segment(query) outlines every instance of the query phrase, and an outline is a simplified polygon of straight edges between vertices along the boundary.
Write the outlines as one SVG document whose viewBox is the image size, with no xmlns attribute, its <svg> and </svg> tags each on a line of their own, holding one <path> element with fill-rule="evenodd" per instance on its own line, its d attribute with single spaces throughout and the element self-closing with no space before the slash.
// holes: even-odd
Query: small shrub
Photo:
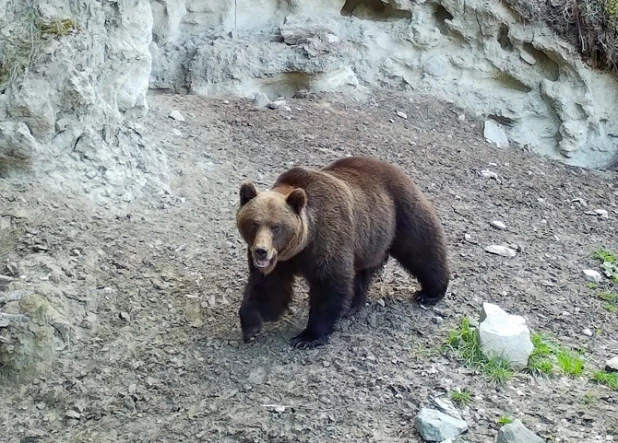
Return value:
<svg viewBox="0 0 618 443">
<path fill-rule="evenodd" d="M 592 378 L 596 383 L 601 384 L 608 386 L 612 390 L 618 391 L 618 372 L 611 373 L 603 371 L 598 371 L 592 374 Z"/>
<path fill-rule="evenodd" d="M 544 22 L 549 24 L 553 30 L 570 42 L 580 53 L 585 61 L 594 68 L 599 68 L 618 73 L 618 0 L 559 0 L 536 2 L 529 0 L 506 0 L 510 5 L 521 14 L 522 18 L 534 22 Z"/>
<path fill-rule="evenodd" d="M 594 257 L 600 261 L 605 275 L 613 282 L 618 282 L 618 256 L 612 252 L 603 248 L 599 248 L 593 253 Z"/>
<path fill-rule="evenodd" d="M 561 349 L 556 356 L 558 364 L 563 373 L 567 375 L 574 376 L 579 376 L 583 374 L 584 364 L 583 360 L 573 353 L 565 349 Z"/>
<path fill-rule="evenodd" d="M 65 19 L 51 22 L 38 21 L 38 27 L 42 36 L 54 36 L 58 37 L 66 35 L 77 28 L 76 23 L 71 19 Z"/>
<path fill-rule="evenodd" d="M 610 312 L 618 312 L 618 293 L 611 291 L 604 291 L 597 296 L 606 303 L 603 304 L 604 309 Z"/>
<path fill-rule="evenodd" d="M 500 416 L 496 421 L 500 426 L 509 424 L 513 422 L 513 420 L 511 417 L 507 416 Z"/>
<path fill-rule="evenodd" d="M 585 394 L 582 400 L 582 403 L 586 405 L 590 405 L 595 404 L 598 400 L 594 394 L 588 392 L 588 393 Z"/>
<path fill-rule="evenodd" d="M 471 403 L 472 397 L 471 393 L 465 389 L 464 389 L 460 391 L 452 391 L 450 395 L 452 401 L 461 407 L 463 407 Z"/>
</svg>

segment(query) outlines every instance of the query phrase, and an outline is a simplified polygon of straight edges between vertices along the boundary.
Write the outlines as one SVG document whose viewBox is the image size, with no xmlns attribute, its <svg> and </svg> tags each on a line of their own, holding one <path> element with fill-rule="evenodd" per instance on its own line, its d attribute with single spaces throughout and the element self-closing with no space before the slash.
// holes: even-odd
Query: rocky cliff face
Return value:
<svg viewBox="0 0 618 443">
<path fill-rule="evenodd" d="M 152 16 L 150 2 L 146 0 L 91 2 L 68 0 L 29 1 L 18 2 L 0 0 L 0 10 L 5 12 L 0 17 L 0 85 L 0 160 L 5 164 L 16 159 L 32 166 L 32 170 L 60 190 L 71 187 L 95 200 L 99 197 L 117 197 L 128 202 L 147 182 L 148 172 L 164 173 L 166 168 L 163 157 L 154 148 L 141 144 L 140 129 L 129 119 L 147 112 L 146 96 L 151 68 L 151 56 L 148 49 L 152 38 Z"/>
<path fill-rule="evenodd" d="M 618 84 L 612 76 L 586 69 L 575 51 L 546 27 L 529 24 L 502 2 L 437 0 L 326 0 L 315 2 L 264 0 L 153 0 L 154 28 L 151 49 L 154 59 L 151 88 L 206 95 L 234 93 L 249 97 L 263 91 L 272 99 L 305 88 L 319 90 L 344 90 L 361 94 L 367 86 L 378 85 L 428 93 L 453 102 L 470 114 L 494 120 L 508 135 L 510 141 L 574 165 L 604 167 L 615 161 L 618 150 Z"/>
</svg>

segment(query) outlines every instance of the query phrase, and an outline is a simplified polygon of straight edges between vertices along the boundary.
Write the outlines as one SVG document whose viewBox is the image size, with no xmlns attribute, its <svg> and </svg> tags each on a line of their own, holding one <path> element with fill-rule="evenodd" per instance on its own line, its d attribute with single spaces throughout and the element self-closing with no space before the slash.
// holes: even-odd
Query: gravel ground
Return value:
<svg viewBox="0 0 618 443">
<path fill-rule="evenodd" d="M 618 315 L 607 311 L 581 274 L 583 269 L 600 269 L 591 252 L 601 246 L 618 251 L 618 173 L 574 169 L 518 149 L 500 150 L 483 141 L 481 123 L 457 117 L 463 112 L 427 97 L 398 95 L 377 90 L 365 103 L 342 95 L 313 95 L 288 101 L 289 109 L 259 109 L 248 101 L 152 94 L 149 98 L 151 111 L 142 123 L 145 135 L 165 151 L 174 176 L 170 192 L 132 202 L 121 216 L 102 208 L 83 207 L 74 199 L 46 195 L 46 190 L 28 182 L 0 189 L 1 213 L 14 215 L 11 236 L 4 234 L 2 260 L 19 268 L 23 285 L 32 285 L 63 306 L 82 306 L 84 320 L 75 322 L 51 370 L 27 383 L 1 385 L 0 434 L 5 442 L 341 442 L 346 441 L 420 442 L 413 417 L 435 397 L 465 386 L 472 394 L 471 403 L 460 409 L 470 428 L 460 441 L 494 442 L 501 415 L 516 418 L 547 441 L 584 442 L 618 440 L 618 393 L 582 377 L 535 378 L 523 373 L 501 387 L 440 349 L 443 342 L 464 316 L 477 318 L 484 301 L 496 303 L 509 312 L 525 316 L 533 332 L 553 333 L 563 346 L 583 348 L 587 370 L 597 369 L 618 352 Z M 288 340 L 303 327 L 307 314 L 306 285 L 300 280 L 292 312 L 250 344 L 241 343 L 237 311 L 246 274 L 245 251 L 233 223 L 239 182 L 249 176 L 261 187 L 270 186 L 278 174 L 295 163 L 319 167 L 348 154 L 371 154 L 400 165 L 415 179 L 435 205 L 446 229 L 453 274 L 452 284 L 446 299 L 434 309 L 424 309 L 409 300 L 417 284 L 392 260 L 372 287 L 367 309 L 339 324 L 327 347 L 306 351 L 291 350 Z M 521 249 L 515 258 L 505 258 L 483 251 L 490 244 L 517 244 Z M 597 207 L 608 211 L 608 219 L 585 214 Z M 184 122 L 166 117 L 175 109 L 184 116 Z M 506 230 L 492 228 L 491 220 L 503 220 Z M 96 292 L 98 303 L 88 306 L 89 297 Z M 494 178 L 482 176 L 485 168 L 496 173 Z M 591 338 L 582 332 L 586 328 L 596 332 Z"/>
</svg>

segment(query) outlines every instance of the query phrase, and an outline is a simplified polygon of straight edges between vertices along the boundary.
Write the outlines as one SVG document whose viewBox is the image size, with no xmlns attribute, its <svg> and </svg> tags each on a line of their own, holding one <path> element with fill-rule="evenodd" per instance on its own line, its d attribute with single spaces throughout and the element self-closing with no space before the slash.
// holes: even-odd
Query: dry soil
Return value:
<svg viewBox="0 0 618 443">
<path fill-rule="evenodd" d="M 69 197 L 47 195 L 45 190 L 26 180 L 19 186 L 1 186 L 2 214 L 12 214 L 11 242 L 6 242 L 2 260 L 17 268 L 24 282 L 84 305 L 95 291 L 102 295 L 83 320 L 75 321 L 51 370 L 24 385 L 1 384 L 0 440 L 8 442 L 366 442 L 420 442 L 413 418 L 432 398 L 462 387 L 472 392 L 471 403 L 461 410 L 470 428 L 460 441 L 493 442 L 503 415 L 521 419 L 527 427 L 549 441 L 588 442 L 618 440 L 618 393 L 582 377 L 537 378 L 521 373 L 505 386 L 495 385 L 451 355 L 441 352 L 441 345 L 464 315 L 477 319 L 483 301 L 495 302 L 507 311 L 525 316 L 532 332 L 553 333 L 563 346 L 583 349 L 587 370 L 593 371 L 618 352 L 618 315 L 605 310 L 597 292 L 583 278 L 582 269 L 600 269 L 591 252 L 601 246 L 618 251 L 617 173 L 586 171 L 543 159 L 516 146 L 509 150 L 492 147 L 482 139 L 482 124 L 449 105 L 428 98 L 377 91 L 367 102 L 340 95 L 314 95 L 288 100 L 289 109 L 259 109 L 249 101 L 151 94 L 149 115 L 141 122 L 146 138 L 165 150 L 173 174 L 170 192 L 132 202 L 121 216 L 101 207 L 89 208 Z M 447 298 L 434 309 L 425 309 L 409 300 L 417 283 L 392 261 L 372 287 L 367 308 L 352 318 L 341 322 L 327 347 L 304 351 L 291 350 L 288 340 L 303 327 L 307 315 L 306 287 L 300 280 L 292 312 L 249 345 L 241 342 L 237 310 L 246 275 L 245 250 L 234 225 L 238 184 L 248 176 L 263 188 L 271 185 L 278 173 L 295 164 L 319 167 L 343 155 L 370 154 L 402 166 L 419 184 L 436 207 L 447 233 L 453 278 Z M 519 245 L 517 257 L 505 258 L 483 251 L 490 244 Z M 608 219 L 585 214 L 597 208 L 608 210 Z M 180 110 L 185 122 L 167 118 L 171 110 Z M 498 231 L 488 222 L 501 219 L 508 228 Z M 487 178 L 481 171 L 490 169 L 496 176 Z"/>
</svg>

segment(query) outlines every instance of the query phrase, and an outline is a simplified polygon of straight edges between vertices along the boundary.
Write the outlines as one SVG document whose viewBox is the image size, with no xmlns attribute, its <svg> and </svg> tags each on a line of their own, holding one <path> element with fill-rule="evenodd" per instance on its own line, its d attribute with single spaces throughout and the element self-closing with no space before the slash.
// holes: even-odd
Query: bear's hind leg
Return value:
<svg viewBox="0 0 618 443">
<path fill-rule="evenodd" d="M 354 296 L 350 305 L 344 317 L 351 317 L 363 309 L 367 299 L 367 294 L 370 286 L 374 278 L 384 267 L 388 259 L 388 256 L 381 264 L 375 267 L 362 270 L 357 272 L 354 281 Z"/>
<path fill-rule="evenodd" d="M 347 303 L 353 298 L 354 289 L 353 266 L 328 265 L 325 270 L 309 278 L 310 291 L 309 296 L 310 309 L 308 322 L 306 328 L 299 334 L 292 338 L 291 343 L 292 347 L 300 349 L 311 349 L 326 344 L 334 329 L 335 324 L 342 314 Z"/>
<path fill-rule="evenodd" d="M 406 250 L 406 242 L 396 242 L 397 246 L 393 247 L 391 251 L 392 256 L 399 262 L 404 269 L 417 279 L 421 286 L 421 290 L 414 294 L 415 301 L 428 306 L 434 305 L 443 299 L 446 293 L 449 281 L 449 272 L 446 261 L 446 257 L 442 253 L 443 249 L 438 247 L 434 248 L 429 247 L 424 251 L 420 253 L 416 252 L 411 248 Z"/>
</svg>

